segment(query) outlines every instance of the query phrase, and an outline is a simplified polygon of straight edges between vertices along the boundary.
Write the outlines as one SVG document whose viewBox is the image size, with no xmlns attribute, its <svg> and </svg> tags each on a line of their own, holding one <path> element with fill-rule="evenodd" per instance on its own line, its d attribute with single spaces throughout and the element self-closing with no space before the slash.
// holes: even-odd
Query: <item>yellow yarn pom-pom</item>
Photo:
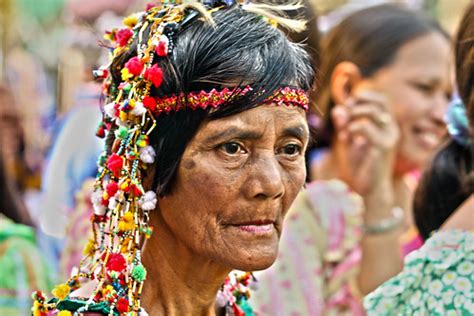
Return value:
<svg viewBox="0 0 474 316">
<path fill-rule="evenodd" d="M 129 212 L 126 212 L 123 216 L 119 223 L 119 230 L 122 231 L 128 231 L 133 230 L 134 226 L 135 226 L 134 222 L 134 218 L 133 213 Z"/>
<path fill-rule="evenodd" d="M 69 285 L 65 284 L 60 284 L 55 287 L 52 292 L 52 294 L 60 300 L 61 300 L 65 299 L 70 292 L 71 288 L 70 289 Z"/>
<path fill-rule="evenodd" d="M 138 19 L 137 15 L 133 14 L 124 18 L 122 22 L 123 22 L 124 25 L 129 27 L 132 28 L 138 23 Z"/>
</svg>

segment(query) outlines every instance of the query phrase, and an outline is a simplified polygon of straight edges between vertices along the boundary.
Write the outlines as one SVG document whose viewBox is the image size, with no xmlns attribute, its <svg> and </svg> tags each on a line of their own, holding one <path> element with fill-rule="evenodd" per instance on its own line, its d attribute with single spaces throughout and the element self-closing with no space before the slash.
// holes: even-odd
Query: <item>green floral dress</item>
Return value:
<svg viewBox="0 0 474 316">
<path fill-rule="evenodd" d="M 48 291 L 52 288 L 51 272 L 47 266 L 45 261 L 36 244 L 36 239 L 35 232 L 32 227 L 14 223 L 9 219 L 0 214 L 0 315 L 16 316 L 17 315 L 30 315 L 32 301 L 31 294 L 33 290 L 40 289 Z"/>
<path fill-rule="evenodd" d="M 415 315 L 445 316 L 456 315 L 474 315 L 474 232 L 452 230 L 438 232 L 428 239 L 423 247 L 406 257 L 404 270 L 398 275 L 385 283 L 365 298 L 364 303 L 368 315 Z"/>
</svg>

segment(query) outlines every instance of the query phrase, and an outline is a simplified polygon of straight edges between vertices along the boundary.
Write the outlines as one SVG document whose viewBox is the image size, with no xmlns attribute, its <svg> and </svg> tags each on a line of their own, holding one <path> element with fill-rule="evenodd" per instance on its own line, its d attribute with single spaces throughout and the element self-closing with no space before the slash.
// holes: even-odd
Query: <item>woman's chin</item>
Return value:
<svg viewBox="0 0 474 316">
<path fill-rule="evenodd" d="M 233 269 L 244 271 L 257 271 L 266 269 L 270 267 L 275 261 L 277 257 L 278 251 L 276 250 L 262 249 L 258 249 L 250 250 L 246 249 L 246 251 L 243 251 L 242 254 L 231 258 L 231 265 Z"/>
</svg>

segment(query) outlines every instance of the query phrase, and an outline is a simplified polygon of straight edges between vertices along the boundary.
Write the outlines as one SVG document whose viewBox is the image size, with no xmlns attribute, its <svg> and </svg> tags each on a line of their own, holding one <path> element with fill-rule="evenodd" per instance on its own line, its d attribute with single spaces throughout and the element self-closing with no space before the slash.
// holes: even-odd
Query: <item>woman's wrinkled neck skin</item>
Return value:
<svg viewBox="0 0 474 316">
<path fill-rule="evenodd" d="M 143 288 L 142 305 L 149 315 L 216 315 L 214 304 L 217 292 L 226 276 L 231 271 L 231 267 L 224 267 L 212 261 L 204 260 L 194 254 L 190 250 L 177 245 L 176 240 L 163 220 L 158 209 L 150 219 L 150 223 L 154 228 L 155 232 L 147 242 L 144 250 L 142 260 L 147 269 L 147 278 Z"/>
</svg>

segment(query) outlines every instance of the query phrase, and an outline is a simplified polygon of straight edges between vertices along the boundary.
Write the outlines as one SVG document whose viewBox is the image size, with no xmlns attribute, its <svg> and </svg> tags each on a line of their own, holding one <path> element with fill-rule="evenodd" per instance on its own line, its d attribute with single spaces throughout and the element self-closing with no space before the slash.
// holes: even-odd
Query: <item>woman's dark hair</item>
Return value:
<svg viewBox="0 0 474 316">
<path fill-rule="evenodd" d="M 309 91 L 313 81 L 313 71 L 309 57 L 302 47 L 289 41 L 281 31 L 271 26 L 265 19 L 238 6 L 232 8 L 220 10 L 212 14 L 214 25 L 196 18 L 182 27 L 175 36 L 172 54 L 159 64 L 163 71 L 163 82 L 159 89 L 152 90 L 151 94 L 159 97 L 202 90 L 209 91 L 214 88 L 244 86 L 249 85 L 254 89 L 242 97 L 237 97 L 215 109 L 199 110 L 184 109 L 168 115 L 162 115 L 157 118 L 156 127 L 150 137 L 150 144 L 156 149 L 155 169 L 152 189 L 162 196 L 170 192 L 176 172 L 185 149 L 204 121 L 217 119 L 243 112 L 257 106 L 270 96 L 281 86 L 294 86 Z M 120 71 L 127 60 L 136 55 L 136 39 L 130 49 L 115 59 L 111 66 L 113 81 L 117 86 L 120 82 Z"/>
<path fill-rule="evenodd" d="M 458 143 L 452 138 L 435 156 L 431 164 L 424 172 L 420 183 L 415 194 L 414 209 L 414 216 L 416 224 L 423 238 L 428 238 L 432 231 L 439 229 L 448 218 L 474 191 L 474 142 L 472 136 L 470 142 L 464 145 Z M 474 4 L 470 4 L 460 24 L 455 44 L 456 68 L 456 76 L 459 93 L 465 105 L 472 130 L 474 119 L 474 32 Z"/>
<path fill-rule="evenodd" d="M 423 174 L 415 194 L 413 212 L 416 225 L 423 239 L 427 239 L 430 235 L 432 231 L 437 230 L 454 211 L 472 194 L 474 182 L 468 180 L 467 176 L 473 172 L 474 160 L 472 143 L 468 146 L 460 144 L 451 139 L 434 157 L 430 166 Z"/>
<path fill-rule="evenodd" d="M 2 153 L 0 153 L 0 213 L 12 220 L 16 223 L 18 223 L 30 226 L 34 226 L 33 222 L 30 217 L 17 189 L 15 187 L 13 179 L 9 176 L 7 172 L 6 167 Z"/>
<path fill-rule="evenodd" d="M 325 116 L 323 130 L 316 136 L 319 148 L 330 145 L 334 132 L 334 128 L 329 114 L 334 105 L 330 89 L 332 73 L 338 64 L 345 61 L 351 62 L 358 66 L 363 77 L 370 77 L 382 68 L 392 64 L 400 48 L 409 41 L 432 32 L 437 32 L 448 38 L 447 34 L 436 21 L 420 13 L 392 4 L 384 4 L 357 11 L 346 18 L 336 26 L 322 39 L 321 48 L 322 59 L 318 78 L 317 97 L 316 103 Z"/>
<path fill-rule="evenodd" d="M 471 3 L 467 9 L 461 21 L 458 31 L 455 43 L 455 53 L 456 77 L 458 92 L 466 107 L 468 117 L 470 122 L 471 130 L 474 130 L 474 48 L 474 3 Z"/>
</svg>

